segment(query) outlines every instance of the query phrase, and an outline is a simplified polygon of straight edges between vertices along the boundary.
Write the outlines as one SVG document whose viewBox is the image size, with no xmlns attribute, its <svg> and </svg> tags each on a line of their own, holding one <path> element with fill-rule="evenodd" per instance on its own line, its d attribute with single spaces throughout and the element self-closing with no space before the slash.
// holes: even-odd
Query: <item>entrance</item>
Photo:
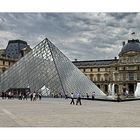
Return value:
<svg viewBox="0 0 140 140">
<path fill-rule="evenodd" d="M 134 84 L 128 84 L 128 90 L 130 95 L 134 95 Z"/>
<path fill-rule="evenodd" d="M 119 86 L 115 84 L 114 89 L 115 93 L 118 93 L 119 91 Z"/>
</svg>

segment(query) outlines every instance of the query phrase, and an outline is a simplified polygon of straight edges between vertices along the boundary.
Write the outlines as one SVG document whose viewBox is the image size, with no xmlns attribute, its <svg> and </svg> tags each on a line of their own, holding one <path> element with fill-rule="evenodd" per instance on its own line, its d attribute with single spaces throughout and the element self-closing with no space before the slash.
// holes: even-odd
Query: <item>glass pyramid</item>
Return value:
<svg viewBox="0 0 140 140">
<path fill-rule="evenodd" d="M 46 38 L 36 46 L 26 55 L 6 71 L 0 76 L 0 91 L 6 91 L 11 88 L 30 88 L 31 92 L 36 91 L 44 91 L 43 94 L 47 96 L 48 95 L 60 94 L 60 92 L 63 96 L 68 95 L 73 92 L 74 94 L 79 92 L 84 98 L 87 92 L 90 96 L 92 94 L 91 93 L 95 92 L 95 97 L 106 97 L 106 95 L 91 81 L 66 57 L 55 45 Z"/>
</svg>

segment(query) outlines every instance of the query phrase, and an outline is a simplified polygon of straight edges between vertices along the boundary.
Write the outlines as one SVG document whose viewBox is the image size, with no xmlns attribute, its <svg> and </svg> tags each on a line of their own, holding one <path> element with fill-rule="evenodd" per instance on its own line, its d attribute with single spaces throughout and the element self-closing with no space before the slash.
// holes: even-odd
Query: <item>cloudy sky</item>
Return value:
<svg viewBox="0 0 140 140">
<path fill-rule="evenodd" d="M 140 35 L 140 13 L 0 13 L 0 47 L 5 48 L 9 40 L 19 39 L 27 41 L 30 46 L 33 47 L 36 45 L 46 37 L 56 45 L 66 56 L 72 60 L 76 59 L 81 60 L 89 60 L 104 59 L 108 59 L 113 58 L 118 55 L 122 47 L 122 41 L 126 41 L 134 36 L 131 35 L 132 32 L 136 32 L 135 37 L 136 35 L 138 39 Z"/>
</svg>

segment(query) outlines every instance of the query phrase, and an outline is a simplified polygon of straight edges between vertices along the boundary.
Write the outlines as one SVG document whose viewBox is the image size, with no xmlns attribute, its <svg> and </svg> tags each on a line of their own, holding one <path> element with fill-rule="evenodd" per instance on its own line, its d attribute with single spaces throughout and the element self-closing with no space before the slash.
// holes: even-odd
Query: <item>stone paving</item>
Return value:
<svg viewBox="0 0 140 140">
<path fill-rule="evenodd" d="M 96 101 L 92 101 L 82 100 L 82 105 L 70 105 L 70 99 L 58 99 L 48 98 L 40 101 L 36 101 L 32 102 L 29 100 L 25 101 L 17 100 L 18 99 L 12 100 L 4 100 L 0 99 L 0 127 L 140 127 L 140 100 L 136 101 L 124 102 L 114 102 Z"/>
</svg>

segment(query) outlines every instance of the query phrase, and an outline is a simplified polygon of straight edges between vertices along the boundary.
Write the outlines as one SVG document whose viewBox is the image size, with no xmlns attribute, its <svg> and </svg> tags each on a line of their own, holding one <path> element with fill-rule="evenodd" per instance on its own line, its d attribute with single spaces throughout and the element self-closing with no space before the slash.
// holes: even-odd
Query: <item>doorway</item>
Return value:
<svg viewBox="0 0 140 140">
<path fill-rule="evenodd" d="M 119 86 L 116 84 L 115 83 L 114 89 L 115 93 L 118 93 L 119 91 Z"/>
<path fill-rule="evenodd" d="M 128 84 L 128 90 L 130 95 L 134 95 L 134 84 L 130 83 L 132 84 Z"/>
</svg>

